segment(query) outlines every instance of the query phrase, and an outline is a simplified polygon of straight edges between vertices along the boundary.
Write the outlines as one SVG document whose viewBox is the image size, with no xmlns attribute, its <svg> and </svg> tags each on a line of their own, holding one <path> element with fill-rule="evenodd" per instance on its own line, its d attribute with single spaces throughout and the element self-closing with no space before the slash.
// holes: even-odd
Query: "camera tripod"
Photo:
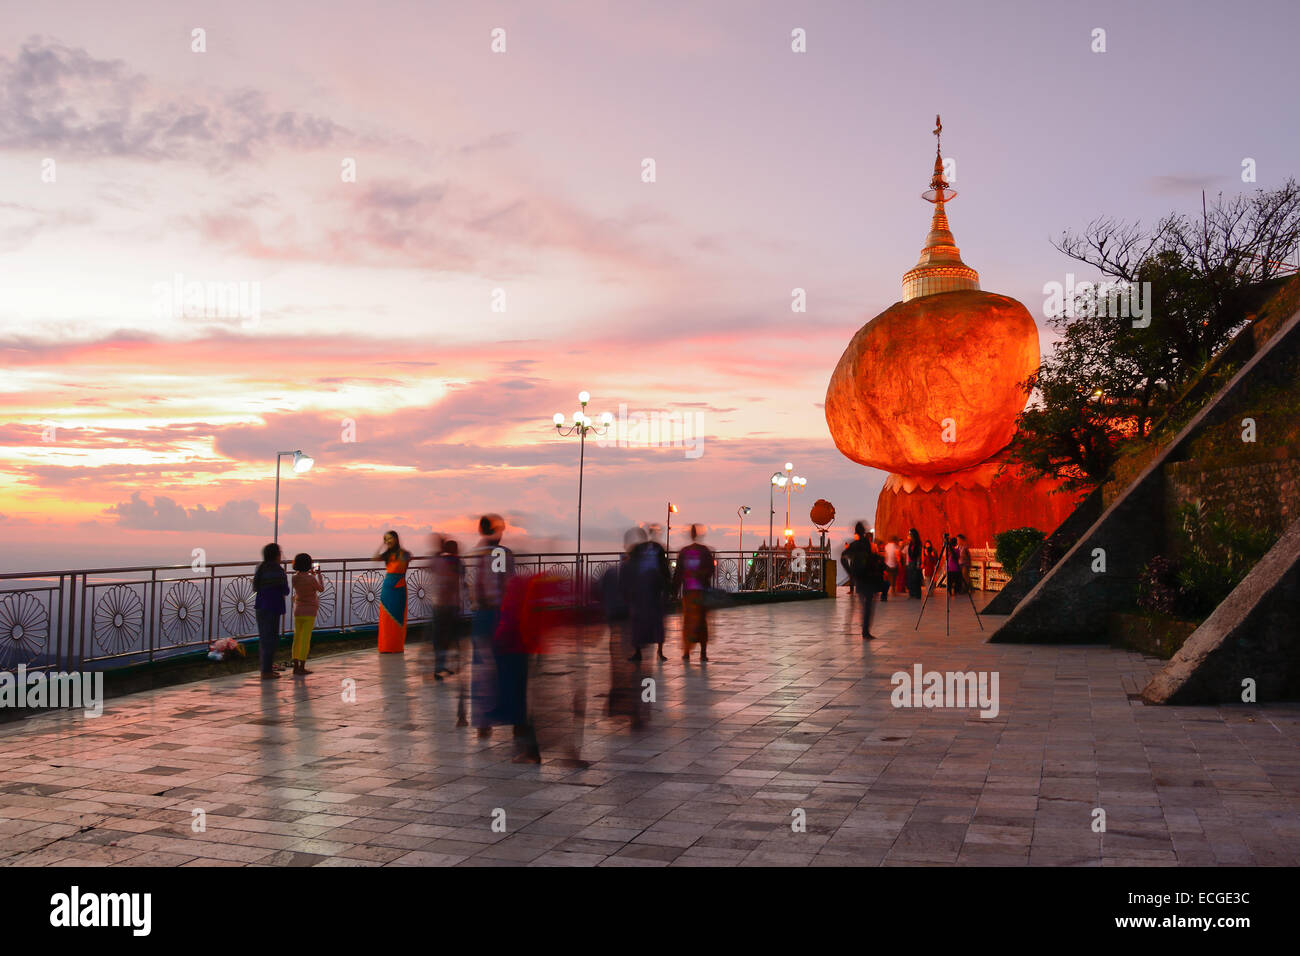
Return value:
<svg viewBox="0 0 1300 956">
<path fill-rule="evenodd" d="M 943 543 L 935 572 L 932 576 L 925 594 L 914 630 L 918 629 L 927 603 L 930 597 L 940 580 L 940 570 L 942 570 L 946 596 L 945 605 L 945 634 L 950 636 L 950 626 L 952 591 L 948 577 L 949 557 L 956 557 L 956 543 L 946 531 L 943 536 Z M 958 561 L 953 561 L 957 566 L 957 581 L 962 584 L 976 618 L 979 629 L 983 630 L 979 615 L 970 591 L 969 583 L 965 581 Z"/>
</svg>

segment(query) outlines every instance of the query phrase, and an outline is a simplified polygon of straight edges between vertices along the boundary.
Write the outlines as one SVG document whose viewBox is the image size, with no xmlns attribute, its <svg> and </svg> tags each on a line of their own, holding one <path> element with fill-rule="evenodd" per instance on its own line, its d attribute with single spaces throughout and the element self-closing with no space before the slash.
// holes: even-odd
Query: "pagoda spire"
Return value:
<svg viewBox="0 0 1300 956">
<path fill-rule="evenodd" d="M 936 136 L 936 155 L 930 187 L 921 197 L 935 206 L 931 226 L 916 266 L 903 276 L 903 301 L 928 295 L 961 290 L 979 290 L 978 273 L 963 262 L 951 232 L 946 214 L 945 203 L 957 197 L 956 191 L 951 189 L 944 176 L 941 142 L 942 125 L 940 116 L 936 114 L 936 126 L 932 134 Z"/>
</svg>

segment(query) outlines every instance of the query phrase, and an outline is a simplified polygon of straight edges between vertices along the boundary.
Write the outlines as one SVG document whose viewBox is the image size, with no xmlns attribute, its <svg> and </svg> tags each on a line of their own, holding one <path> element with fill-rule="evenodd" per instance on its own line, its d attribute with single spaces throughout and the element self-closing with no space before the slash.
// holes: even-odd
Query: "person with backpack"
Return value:
<svg viewBox="0 0 1300 956">
<path fill-rule="evenodd" d="M 855 584 L 855 589 L 862 604 L 862 640 L 870 640 L 875 638 L 870 629 L 873 608 L 872 603 L 874 597 L 881 592 L 884 574 L 884 560 L 875 549 L 871 532 L 867 531 L 863 522 L 858 521 L 855 526 L 855 535 L 841 559 L 843 566 Z"/>
</svg>

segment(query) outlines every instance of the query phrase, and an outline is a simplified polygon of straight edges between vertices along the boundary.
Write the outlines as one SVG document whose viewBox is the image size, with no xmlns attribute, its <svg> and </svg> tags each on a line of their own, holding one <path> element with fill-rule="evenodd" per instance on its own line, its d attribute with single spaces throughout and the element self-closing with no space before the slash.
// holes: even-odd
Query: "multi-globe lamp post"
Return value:
<svg viewBox="0 0 1300 956">
<path fill-rule="evenodd" d="M 566 427 L 564 414 L 557 412 L 553 417 L 553 423 L 558 434 L 565 437 L 576 435 L 580 438 L 580 456 L 577 522 L 576 560 L 581 562 L 581 534 L 583 479 L 585 459 L 585 439 L 588 433 L 594 433 L 598 436 L 605 434 L 613 422 L 613 415 L 608 412 L 601 414 L 599 426 L 585 412 L 590 399 L 589 393 L 584 390 L 577 395 L 581 408 L 573 414 L 573 423 Z"/>
<path fill-rule="evenodd" d="M 788 541 L 794 535 L 789 522 L 790 493 L 795 490 L 801 490 L 806 484 L 806 479 L 793 474 L 793 462 L 786 462 L 783 470 L 774 472 L 770 478 L 769 499 L 769 536 L 768 587 L 771 588 L 774 570 L 773 566 L 775 547 L 773 522 L 775 513 L 774 504 L 774 493 L 777 488 L 783 489 L 787 497 L 785 537 Z"/>
</svg>

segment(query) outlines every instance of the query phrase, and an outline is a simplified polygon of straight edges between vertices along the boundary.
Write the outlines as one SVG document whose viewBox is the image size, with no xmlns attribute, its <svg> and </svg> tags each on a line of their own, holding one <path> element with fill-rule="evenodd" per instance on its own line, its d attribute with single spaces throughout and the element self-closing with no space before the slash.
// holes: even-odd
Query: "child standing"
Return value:
<svg viewBox="0 0 1300 956">
<path fill-rule="evenodd" d="M 311 673 L 305 666 L 315 619 L 319 606 L 319 596 L 325 586 L 319 567 L 314 565 L 309 554 L 299 552 L 294 559 L 293 568 L 295 572 L 292 583 L 294 596 L 293 608 L 294 634 L 291 653 L 292 657 L 293 674 L 305 676 Z"/>
</svg>

